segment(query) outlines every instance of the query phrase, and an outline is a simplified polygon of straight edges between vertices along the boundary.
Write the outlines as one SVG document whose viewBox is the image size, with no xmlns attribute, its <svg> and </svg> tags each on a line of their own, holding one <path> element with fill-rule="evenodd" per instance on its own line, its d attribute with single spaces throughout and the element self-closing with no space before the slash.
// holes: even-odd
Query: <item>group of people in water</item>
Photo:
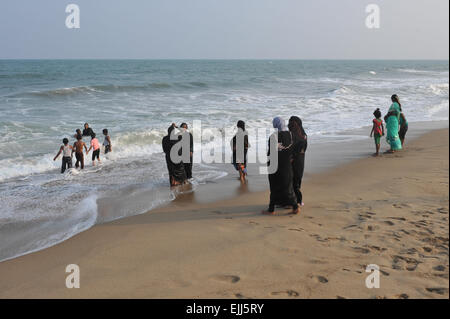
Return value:
<svg viewBox="0 0 450 319">
<path fill-rule="evenodd" d="M 84 130 L 77 129 L 74 137 L 76 140 L 73 145 L 69 145 L 69 138 L 63 138 L 63 145 L 61 145 L 58 152 L 53 160 L 55 161 L 62 154 L 62 158 L 61 173 L 64 173 L 68 169 L 72 168 L 72 162 L 73 154 L 75 154 L 76 161 L 75 166 L 77 168 L 84 169 L 84 157 L 83 148 L 87 156 L 92 149 L 92 163 L 95 167 L 95 159 L 101 164 L 100 155 L 100 144 L 94 131 L 90 128 L 88 123 L 84 123 Z M 112 151 L 112 146 L 111 139 L 109 135 L 108 129 L 103 129 L 104 141 L 103 140 L 104 154 L 106 154 Z M 83 137 L 91 137 L 89 149 L 83 139 Z"/>
<path fill-rule="evenodd" d="M 271 154 L 276 156 L 278 161 L 277 168 L 274 172 L 269 172 L 268 176 L 270 189 L 270 197 L 268 209 L 263 211 L 264 214 L 274 214 L 276 207 L 292 207 L 291 214 L 299 214 L 303 201 L 301 187 L 305 163 L 305 155 L 308 144 L 307 135 L 303 127 L 302 120 L 296 116 L 292 116 L 286 126 L 284 120 L 278 116 L 273 119 L 273 126 L 276 130 L 277 143 L 275 147 L 269 141 L 268 156 L 270 165 Z M 177 127 L 174 122 L 168 129 L 168 135 L 163 138 L 162 144 L 168 170 L 170 185 L 175 186 L 185 184 L 192 176 L 193 136 L 187 130 L 187 123 L 182 123 L 180 132 L 176 134 L 174 131 Z M 386 125 L 386 140 L 390 146 L 389 154 L 402 149 L 408 127 L 408 123 L 402 109 L 399 97 L 396 95 L 391 96 L 392 104 L 384 118 Z M 250 146 L 244 120 L 238 120 L 237 125 L 237 132 L 230 142 L 233 155 L 232 164 L 239 173 L 240 181 L 245 183 L 247 175 L 247 152 Z M 379 156 L 381 137 L 385 135 L 385 130 L 381 112 L 378 107 L 374 113 L 373 123 L 370 137 L 374 137 L 376 148 L 375 156 Z M 184 137 L 188 138 L 190 147 L 190 160 L 174 162 L 170 156 L 173 148 Z M 181 156 L 183 148 L 179 147 L 176 153 Z M 174 134 L 175 138 L 170 135 Z"/>
</svg>

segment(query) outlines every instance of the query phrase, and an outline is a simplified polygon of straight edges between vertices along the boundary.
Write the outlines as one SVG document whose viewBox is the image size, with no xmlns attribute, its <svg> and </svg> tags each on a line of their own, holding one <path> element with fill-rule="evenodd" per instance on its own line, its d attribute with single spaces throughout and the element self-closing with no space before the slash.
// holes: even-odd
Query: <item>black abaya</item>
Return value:
<svg viewBox="0 0 450 319">
<path fill-rule="evenodd" d="M 302 200 L 301 185 L 304 171 L 305 157 L 305 153 L 307 146 L 307 140 L 303 138 L 299 137 L 294 137 L 294 142 L 292 146 L 292 153 L 293 183 L 293 187 L 296 197 L 297 203 L 302 205 Z"/>
<path fill-rule="evenodd" d="M 291 154 L 292 150 L 290 146 L 292 141 L 290 132 L 286 131 L 278 132 L 278 143 L 287 149 L 271 150 L 270 141 L 269 144 L 269 156 L 272 151 L 277 151 L 278 161 L 278 166 L 276 172 L 272 174 L 269 174 L 270 194 L 270 198 L 269 211 L 274 212 L 275 205 L 286 206 L 292 206 L 294 209 L 298 207 L 297 202 L 293 188 L 293 173 L 291 161 Z"/>
<path fill-rule="evenodd" d="M 179 141 L 175 140 L 171 140 L 169 136 L 165 136 L 162 141 L 163 150 L 165 154 L 166 162 L 169 174 L 170 185 L 173 186 L 177 183 L 181 184 L 185 182 L 187 178 L 184 165 L 182 161 L 178 163 L 173 162 L 170 157 L 171 148 Z M 181 148 L 178 154 L 181 155 Z"/>
</svg>

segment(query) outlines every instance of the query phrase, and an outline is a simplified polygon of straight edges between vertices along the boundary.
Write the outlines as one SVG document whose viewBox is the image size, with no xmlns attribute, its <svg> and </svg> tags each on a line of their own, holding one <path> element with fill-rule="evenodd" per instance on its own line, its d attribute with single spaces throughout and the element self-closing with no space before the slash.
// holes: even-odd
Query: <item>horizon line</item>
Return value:
<svg viewBox="0 0 450 319">
<path fill-rule="evenodd" d="M 16 61 L 25 60 L 23 61 L 30 60 L 126 60 L 147 61 L 151 60 L 160 61 L 164 60 L 165 61 L 211 61 L 447 61 L 448 63 L 449 59 L 442 58 L 444 59 L 422 58 L 407 58 L 403 59 L 399 58 L 331 58 L 322 58 L 324 59 L 316 58 L 1 58 L 0 56 L 0 60 L 18 60 Z"/>
</svg>

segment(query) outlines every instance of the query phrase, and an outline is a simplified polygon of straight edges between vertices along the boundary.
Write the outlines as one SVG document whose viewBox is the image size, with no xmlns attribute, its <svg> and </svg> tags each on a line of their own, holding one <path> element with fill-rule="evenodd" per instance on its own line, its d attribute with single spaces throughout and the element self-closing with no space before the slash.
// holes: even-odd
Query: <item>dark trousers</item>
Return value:
<svg viewBox="0 0 450 319">
<path fill-rule="evenodd" d="M 75 167 L 78 168 L 80 165 L 82 170 L 83 168 L 84 170 L 84 154 L 82 153 L 75 153 L 76 159 Z"/>
<path fill-rule="evenodd" d="M 297 203 L 302 204 L 302 196 L 301 187 L 304 170 L 305 153 L 302 153 L 295 157 L 293 164 L 293 184 L 294 192 L 296 196 L 297 200 Z"/>
<path fill-rule="evenodd" d="M 68 169 L 72 168 L 72 158 L 70 157 L 64 157 L 63 156 L 62 161 L 61 173 L 64 173 L 66 169 Z"/>
<path fill-rule="evenodd" d="M 186 174 L 187 179 L 191 179 L 192 177 L 193 158 L 191 156 L 190 158 L 190 163 L 184 163 L 184 167 Z"/>
</svg>

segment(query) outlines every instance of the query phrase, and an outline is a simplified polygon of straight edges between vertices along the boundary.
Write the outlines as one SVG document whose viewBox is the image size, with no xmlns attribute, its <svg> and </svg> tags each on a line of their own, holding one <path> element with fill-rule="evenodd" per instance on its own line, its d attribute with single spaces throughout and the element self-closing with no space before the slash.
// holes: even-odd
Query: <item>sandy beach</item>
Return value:
<svg viewBox="0 0 450 319">
<path fill-rule="evenodd" d="M 0 298 L 449 298 L 449 229 L 448 154 L 449 148 L 448 129 L 439 129 L 408 143 L 405 150 L 398 153 L 360 159 L 323 172 L 311 175 L 303 187 L 305 205 L 299 216 L 288 215 L 286 210 L 278 210 L 276 216 L 264 216 L 259 213 L 268 204 L 268 192 L 246 192 L 244 187 L 235 198 L 210 203 L 199 203 L 191 200 L 189 195 L 182 196 L 167 206 L 148 213 L 96 226 L 60 244 L 44 250 L 0 263 Z M 67 290 L 65 268 L 69 264 L 78 264 L 81 274 L 81 288 Z M 368 289 L 365 284 L 366 268 L 370 263 L 380 266 L 380 289 Z"/>
</svg>

